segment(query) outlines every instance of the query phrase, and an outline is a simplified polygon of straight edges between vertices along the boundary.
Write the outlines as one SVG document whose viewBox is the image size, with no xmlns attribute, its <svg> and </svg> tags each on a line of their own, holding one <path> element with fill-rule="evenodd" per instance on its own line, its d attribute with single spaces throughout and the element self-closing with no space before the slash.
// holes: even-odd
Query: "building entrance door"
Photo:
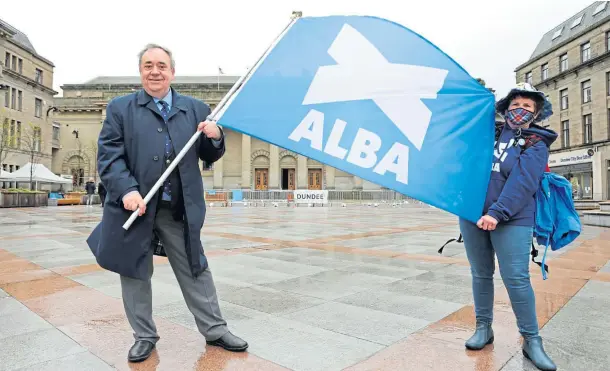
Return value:
<svg viewBox="0 0 610 371">
<path fill-rule="evenodd" d="M 255 169 L 255 190 L 267 190 L 268 188 L 268 169 Z"/>
<path fill-rule="evenodd" d="M 308 189 L 311 190 L 321 190 L 322 188 L 322 169 L 309 169 L 308 172 Z"/>
<path fill-rule="evenodd" d="M 295 190 L 296 188 L 295 173 L 296 173 L 294 168 L 286 169 L 282 169 L 282 189 L 285 190 Z"/>
</svg>

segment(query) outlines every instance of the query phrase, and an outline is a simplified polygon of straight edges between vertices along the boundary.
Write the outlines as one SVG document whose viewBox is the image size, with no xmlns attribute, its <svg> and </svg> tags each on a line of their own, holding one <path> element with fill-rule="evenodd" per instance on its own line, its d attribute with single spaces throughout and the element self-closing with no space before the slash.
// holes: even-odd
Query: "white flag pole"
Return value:
<svg viewBox="0 0 610 371">
<path fill-rule="evenodd" d="M 302 14 L 301 12 L 293 12 L 290 22 L 274 40 L 257 61 L 252 69 L 242 76 L 237 81 L 210 114 L 206 120 L 216 120 L 217 116 L 235 95 L 237 91 L 241 88 L 270 52 Z M 147 205 L 152 198 L 158 190 L 188 151 L 197 140 L 201 133 L 200 130 L 196 132 L 177 155 L 159 179 L 147 194 L 144 201 Z M 123 229 L 128 230 L 132 224 L 139 215 L 139 207 L 123 225 Z"/>
</svg>

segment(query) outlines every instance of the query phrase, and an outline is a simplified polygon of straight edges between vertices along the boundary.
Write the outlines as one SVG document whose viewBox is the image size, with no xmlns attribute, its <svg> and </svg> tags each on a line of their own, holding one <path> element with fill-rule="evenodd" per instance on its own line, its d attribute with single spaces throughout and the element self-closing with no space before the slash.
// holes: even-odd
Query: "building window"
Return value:
<svg viewBox="0 0 610 371">
<path fill-rule="evenodd" d="M 532 72 L 530 71 L 525 74 L 525 82 L 531 84 L 532 84 L 533 79 L 532 78 Z"/>
<path fill-rule="evenodd" d="M 588 114 L 588 115 L 583 116 L 583 143 L 586 144 L 592 143 L 593 140 L 592 135 L 592 114 Z"/>
<path fill-rule="evenodd" d="M 581 62 L 583 63 L 589 60 L 591 57 L 590 42 L 588 42 L 582 45 L 581 46 Z"/>
<path fill-rule="evenodd" d="M 606 75 L 607 92 L 607 95 L 610 96 L 610 72 L 607 72 Z"/>
<path fill-rule="evenodd" d="M 546 63 L 542 65 L 541 70 L 542 80 L 544 80 L 548 79 L 548 63 Z"/>
<path fill-rule="evenodd" d="M 36 69 L 35 81 L 40 84 L 44 83 L 43 82 L 43 71 L 40 69 Z"/>
<path fill-rule="evenodd" d="M 5 57 L 4 67 L 8 69 L 9 67 L 10 69 L 10 63 L 11 57 L 10 53 L 6 52 Z"/>
<path fill-rule="evenodd" d="M 606 51 L 610 51 L 610 32 L 606 32 Z"/>
<path fill-rule="evenodd" d="M 582 89 L 582 102 L 583 104 L 591 102 L 592 98 L 591 85 L 591 80 L 587 80 L 581 83 Z"/>
<path fill-rule="evenodd" d="M 565 110 L 568 109 L 569 105 L 568 96 L 568 89 L 564 89 L 560 91 L 560 108 L 561 110 Z"/>
<path fill-rule="evenodd" d="M 607 3 L 607 1 L 603 1 L 603 2 L 599 4 L 596 8 L 593 13 L 593 17 L 594 16 L 600 13 L 604 10 L 605 10 Z"/>
<path fill-rule="evenodd" d="M 18 63 L 18 72 L 21 74 L 23 74 L 23 59 L 19 58 Z"/>
<path fill-rule="evenodd" d="M 214 167 L 214 164 L 206 164 L 208 163 L 204 161 L 202 164 L 202 167 L 203 171 L 212 171 Z"/>
<path fill-rule="evenodd" d="M 52 139 L 56 141 L 58 141 L 60 138 L 60 129 L 59 127 L 54 125 L 52 135 L 53 135 Z"/>
<path fill-rule="evenodd" d="M 12 88 L 11 91 L 12 92 L 11 97 L 11 109 L 15 109 L 16 108 L 17 90 L 18 89 Z"/>
<path fill-rule="evenodd" d="M 42 100 L 38 98 L 35 98 L 35 117 L 39 117 L 38 118 L 42 117 Z"/>
<path fill-rule="evenodd" d="M 608 139 L 610 139 L 610 108 L 608 108 Z"/>
<path fill-rule="evenodd" d="M 7 108 L 9 108 L 10 94 L 10 88 L 6 88 L 5 93 L 4 106 Z"/>
<path fill-rule="evenodd" d="M 577 18 L 575 19 L 571 25 L 571 29 L 576 27 L 580 25 L 584 16 L 584 14 L 582 14 Z"/>
<path fill-rule="evenodd" d="M 568 68 L 568 57 L 567 53 L 560 56 L 560 72 L 563 72 L 567 70 Z"/>
<path fill-rule="evenodd" d="M 562 121 L 561 126 L 562 134 L 562 138 L 561 145 L 562 143 L 562 148 L 567 148 L 570 146 L 569 133 L 570 132 L 569 127 L 569 120 L 564 120 L 566 121 Z"/>
<path fill-rule="evenodd" d="M 13 55 L 12 58 L 12 64 L 11 68 L 13 71 L 17 71 L 17 57 Z"/>
<path fill-rule="evenodd" d="M 23 91 L 19 90 L 18 93 L 17 104 L 17 108 L 20 112 L 21 111 L 23 110 Z"/>
</svg>

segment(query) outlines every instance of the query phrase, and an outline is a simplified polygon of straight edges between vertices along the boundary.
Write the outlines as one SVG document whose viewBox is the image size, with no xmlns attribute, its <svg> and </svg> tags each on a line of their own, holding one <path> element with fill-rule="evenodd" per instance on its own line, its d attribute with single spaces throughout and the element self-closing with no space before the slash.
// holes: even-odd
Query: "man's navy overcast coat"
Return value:
<svg viewBox="0 0 610 371">
<path fill-rule="evenodd" d="M 112 99 L 107 106 L 106 115 L 98 141 L 98 171 L 107 191 L 102 221 L 86 240 L 101 267 L 128 277 L 143 279 L 148 279 L 146 257 L 152 253 L 151 244 L 156 209 L 159 198 L 154 196 L 147 205 L 145 214 L 138 217 L 127 231 L 121 227 L 133 212 L 123 209 L 122 196 L 136 188 L 143 198 L 162 175 L 164 168 L 165 126 L 160 112 L 152 97 L 144 90 Z M 193 276 L 197 276 L 209 266 L 199 239 L 206 213 L 199 159 L 211 164 L 223 156 L 225 149 L 224 133 L 219 148 L 215 147 L 210 139 L 201 134 L 198 140 L 189 150 L 177 166 L 181 180 L 185 211 L 184 220 L 184 232 L 187 255 Z M 173 102 L 167 125 L 176 155 L 185 145 L 196 131 L 198 123 L 206 120 L 211 111 L 208 105 L 196 99 L 178 94 L 172 87 Z"/>
</svg>

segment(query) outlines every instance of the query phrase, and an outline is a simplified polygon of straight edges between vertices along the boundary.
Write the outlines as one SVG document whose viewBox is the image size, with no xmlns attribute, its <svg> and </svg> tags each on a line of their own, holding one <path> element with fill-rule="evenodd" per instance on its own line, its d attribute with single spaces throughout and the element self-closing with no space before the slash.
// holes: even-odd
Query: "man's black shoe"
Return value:
<svg viewBox="0 0 610 371">
<path fill-rule="evenodd" d="M 138 340 L 134 344 L 129 351 L 128 358 L 128 362 L 141 362 L 147 359 L 151 354 L 156 345 L 151 342 L 143 340 Z"/>
<path fill-rule="evenodd" d="M 207 341 L 208 345 L 218 346 L 223 348 L 229 351 L 238 352 L 245 351 L 248 347 L 248 343 L 240 338 L 234 335 L 230 332 L 228 332 L 220 338 L 216 340 L 212 341 Z"/>
</svg>

